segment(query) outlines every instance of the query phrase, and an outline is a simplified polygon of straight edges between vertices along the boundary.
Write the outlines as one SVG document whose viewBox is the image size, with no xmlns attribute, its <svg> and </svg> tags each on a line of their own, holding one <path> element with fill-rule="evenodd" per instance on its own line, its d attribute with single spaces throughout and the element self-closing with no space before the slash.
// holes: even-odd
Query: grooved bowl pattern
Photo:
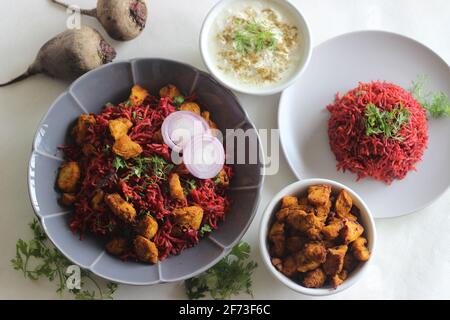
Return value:
<svg viewBox="0 0 450 320">
<path fill-rule="evenodd" d="M 71 232 L 68 227 L 71 212 L 57 203 L 59 195 L 54 186 L 59 167 L 63 161 L 63 153 L 57 148 L 65 142 L 69 128 L 81 113 L 98 113 L 106 102 L 116 103 L 127 99 L 132 86 L 137 83 L 155 93 L 163 86 L 169 83 L 176 85 L 184 94 L 197 93 L 199 103 L 211 113 L 220 130 L 225 134 L 226 129 L 244 129 L 255 128 L 233 93 L 218 83 L 208 74 L 188 65 L 173 61 L 161 59 L 135 59 L 135 60 L 112 63 L 90 72 L 76 80 L 67 91 L 56 100 L 42 120 L 37 130 L 30 159 L 28 173 L 29 193 L 33 208 L 50 240 L 71 261 L 105 279 L 120 283 L 136 285 L 149 285 L 158 283 L 179 281 L 190 278 L 208 269 L 224 257 L 243 236 L 253 219 L 259 202 L 263 181 L 262 151 L 258 135 L 254 133 L 255 137 L 258 142 L 258 161 L 254 164 L 233 164 L 235 174 L 230 187 L 231 208 L 224 221 L 219 225 L 219 229 L 203 240 L 196 246 L 153 266 L 130 261 L 124 262 L 105 253 L 102 239 L 90 236 L 80 242 L 78 235 Z M 246 153 L 250 149 L 246 143 Z"/>
</svg>

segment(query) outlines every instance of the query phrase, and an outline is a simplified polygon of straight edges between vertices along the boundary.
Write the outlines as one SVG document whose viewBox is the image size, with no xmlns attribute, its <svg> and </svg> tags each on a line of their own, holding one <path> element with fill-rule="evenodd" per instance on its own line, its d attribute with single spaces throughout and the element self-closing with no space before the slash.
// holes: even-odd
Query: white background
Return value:
<svg viewBox="0 0 450 320">
<path fill-rule="evenodd" d="M 10 260 L 15 254 L 15 243 L 20 236 L 27 240 L 30 235 L 27 225 L 34 217 L 28 198 L 26 176 L 28 160 L 35 129 L 39 121 L 55 98 L 66 89 L 69 84 L 39 76 L 8 88 L 0 88 L 0 294 L 0 298 L 52 299 L 61 297 L 55 293 L 55 285 L 46 281 L 32 282 L 11 268 Z M 331 299 L 400 299 L 427 298 L 450 299 L 450 192 L 447 193 L 427 209 L 406 217 L 376 221 L 378 230 L 378 254 L 363 280 L 347 291 L 331 297 Z M 417 39 L 433 49 L 450 63 L 450 0 L 293 0 L 310 22 L 315 45 L 342 33 L 364 29 L 379 29 L 393 31 Z M 150 18 L 145 32 L 136 40 L 126 43 L 114 43 L 120 59 L 139 57 L 164 57 L 179 60 L 204 69 L 198 49 L 198 37 L 203 19 L 216 0 L 153 0 L 149 2 Z M 1 17 L 0 22 L 0 83 L 24 71 L 44 42 L 65 29 L 66 13 L 45 0 L 2 0 L 0 4 Z M 291 291 L 272 278 L 260 260 L 258 245 L 258 227 L 261 213 L 271 196 L 295 179 L 282 155 L 280 173 L 276 176 L 267 177 L 259 211 L 244 239 L 252 245 L 252 258 L 260 264 L 254 275 L 254 297 L 260 299 L 310 299 Z M 263 98 L 238 95 L 241 102 L 258 128 L 276 128 L 278 95 Z M 148 287 L 120 286 L 115 298 L 124 299 L 166 299 L 185 298 L 181 283 Z M 95 4 L 94 0 L 70 0 L 75 3 L 89 7 Z M 93 26 L 104 32 L 92 18 L 83 18 L 83 23 Z M 248 298 L 244 295 L 237 298 Z"/>
</svg>

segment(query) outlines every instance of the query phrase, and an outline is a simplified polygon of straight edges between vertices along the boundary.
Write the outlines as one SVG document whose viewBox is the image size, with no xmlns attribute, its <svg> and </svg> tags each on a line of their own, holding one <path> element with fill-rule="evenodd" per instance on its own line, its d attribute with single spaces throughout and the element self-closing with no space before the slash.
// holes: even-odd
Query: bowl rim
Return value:
<svg viewBox="0 0 450 320">
<path fill-rule="evenodd" d="M 237 103 L 244 116 L 244 122 L 249 124 L 252 128 L 256 128 L 253 122 L 237 97 L 229 88 L 225 87 L 207 72 L 203 71 L 192 65 L 175 60 L 155 57 L 140 57 L 129 59 L 121 59 L 101 66 L 84 74 L 72 82 L 52 103 L 49 108 L 41 118 L 36 128 L 33 138 L 28 162 L 27 173 L 28 196 L 36 218 L 40 223 L 48 239 L 63 256 L 76 265 L 105 280 L 127 285 L 141 286 L 145 286 L 166 283 L 173 283 L 185 280 L 196 276 L 212 267 L 228 254 L 230 253 L 232 249 L 242 238 L 248 230 L 256 215 L 262 196 L 262 191 L 265 179 L 265 168 L 262 157 L 259 162 L 261 179 L 255 189 L 256 193 L 256 200 L 253 206 L 249 221 L 233 242 L 227 246 L 221 245 L 222 252 L 214 259 L 188 276 L 183 276 L 167 280 L 161 279 L 160 264 L 160 260 L 157 264 L 159 279 L 152 281 L 144 282 L 121 280 L 109 276 L 103 275 L 94 268 L 97 262 L 106 252 L 104 249 L 91 265 L 87 266 L 79 265 L 49 234 L 45 219 L 36 203 L 34 203 L 32 194 L 36 187 L 31 182 L 36 180 L 32 176 L 32 160 L 35 155 L 52 156 L 39 151 L 36 147 L 39 134 L 39 130 L 44 124 L 46 120 L 58 103 L 60 99 L 66 95 L 72 95 L 72 88 L 92 74 L 103 69 L 110 68 L 118 64 L 129 64 L 133 74 L 132 82 L 135 83 L 134 71 L 135 63 L 142 61 L 156 61 L 174 63 L 190 68 L 203 75 L 215 83 L 220 85 L 222 89 L 230 95 Z M 264 155 L 261 139 L 258 131 L 255 129 L 257 135 L 260 157 Z M 208 241 L 216 242 L 213 239 Z"/>
<path fill-rule="evenodd" d="M 345 185 L 333 180 L 318 178 L 311 178 L 297 181 L 286 186 L 275 195 L 266 207 L 263 213 L 260 224 L 259 233 L 259 241 L 260 253 L 265 266 L 270 272 L 273 277 L 295 292 L 310 296 L 322 296 L 333 295 L 343 291 L 349 288 L 359 281 L 363 276 L 372 262 L 376 253 L 376 228 L 374 220 L 370 210 L 366 204 L 357 193 Z M 356 199 L 361 205 L 360 211 L 365 217 L 367 221 L 365 226 L 365 231 L 371 239 L 369 246 L 371 253 L 369 260 L 364 263 L 353 275 L 342 284 L 336 288 L 307 288 L 295 282 L 281 273 L 273 266 L 267 245 L 267 235 L 271 219 L 275 213 L 276 208 L 282 197 L 297 192 L 315 184 L 328 184 L 334 189 L 344 189 L 350 193 L 353 199 Z"/>
<path fill-rule="evenodd" d="M 221 10 L 230 3 L 238 0 L 221 0 L 212 7 L 208 13 L 202 24 L 199 40 L 200 54 L 201 52 L 202 59 L 210 74 L 220 83 L 224 86 L 233 90 L 241 93 L 259 96 L 265 96 L 279 93 L 294 84 L 300 77 L 308 66 L 312 56 L 313 48 L 313 40 L 310 25 L 308 21 L 298 8 L 289 0 L 265 0 L 268 1 L 273 1 L 287 8 L 296 17 L 296 21 L 303 26 L 301 29 L 303 34 L 305 50 L 305 58 L 303 63 L 299 64 L 298 68 L 289 79 L 282 83 L 277 83 L 272 86 L 269 86 L 265 88 L 247 88 L 227 80 L 214 70 L 211 59 L 209 57 L 209 50 L 207 49 L 209 30 L 210 32 L 211 22 L 215 16 Z"/>
</svg>

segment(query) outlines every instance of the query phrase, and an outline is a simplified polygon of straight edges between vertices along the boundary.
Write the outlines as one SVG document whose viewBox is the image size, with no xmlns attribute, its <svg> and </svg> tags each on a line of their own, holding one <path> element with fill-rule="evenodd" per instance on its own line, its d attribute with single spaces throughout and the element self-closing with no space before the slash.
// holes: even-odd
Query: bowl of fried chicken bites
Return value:
<svg viewBox="0 0 450 320">
<path fill-rule="evenodd" d="M 264 212 L 261 224 L 260 237 L 260 245 L 263 261 L 274 276 L 291 289 L 302 294 L 319 296 L 335 294 L 348 288 L 360 279 L 373 257 L 376 238 L 375 224 L 369 209 L 361 198 L 353 191 L 347 187 L 337 182 L 324 179 L 309 179 L 296 182 L 286 187 L 275 196 Z"/>
</svg>

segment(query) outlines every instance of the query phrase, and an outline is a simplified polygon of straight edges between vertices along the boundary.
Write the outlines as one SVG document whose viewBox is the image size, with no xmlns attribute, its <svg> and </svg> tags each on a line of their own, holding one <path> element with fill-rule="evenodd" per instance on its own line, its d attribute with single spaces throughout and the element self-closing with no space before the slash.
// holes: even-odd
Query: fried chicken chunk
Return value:
<svg viewBox="0 0 450 320">
<path fill-rule="evenodd" d="M 172 99 L 178 96 L 181 96 L 181 94 L 177 87 L 173 85 L 169 85 L 162 88 L 161 88 L 159 93 L 161 98 L 165 98 L 168 97 Z"/>
<path fill-rule="evenodd" d="M 128 134 L 128 130 L 133 126 L 133 124 L 129 119 L 125 118 L 117 118 L 119 119 L 111 120 L 108 123 L 108 124 L 111 135 L 115 140 L 118 140 L 124 136 Z"/>
<path fill-rule="evenodd" d="M 344 220 L 342 230 L 341 228 L 340 235 L 344 244 L 348 244 L 354 241 L 362 235 L 364 231 L 364 229 L 358 222 L 350 220 Z"/>
<path fill-rule="evenodd" d="M 358 237 L 355 241 L 351 243 L 351 250 L 355 258 L 360 261 L 366 261 L 370 258 L 370 253 L 367 247 L 366 246 L 367 242 L 366 238 L 362 237 Z"/>
<path fill-rule="evenodd" d="M 186 196 L 185 196 L 183 188 L 180 181 L 179 175 L 176 173 L 171 173 L 168 178 L 169 188 L 170 194 L 173 199 L 178 200 L 184 202 L 186 201 Z"/>
<path fill-rule="evenodd" d="M 300 252 L 298 251 L 302 250 L 306 242 L 306 239 L 302 237 L 298 236 L 291 236 L 286 239 L 286 248 L 288 252 L 293 253 Z"/>
<path fill-rule="evenodd" d="M 342 271 L 335 275 L 331 277 L 331 281 L 330 281 L 333 288 L 337 288 L 340 285 L 347 279 L 348 275 L 347 271 L 346 270 L 342 270 Z"/>
<path fill-rule="evenodd" d="M 96 211 L 101 211 L 103 207 L 104 196 L 104 192 L 100 189 L 99 189 L 95 191 L 93 196 L 91 200 L 91 207 Z"/>
<path fill-rule="evenodd" d="M 308 201 L 312 204 L 318 206 L 322 206 L 326 205 L 330 198 L 331 192 L 331 187 L 327 185 L 313 185 L 315 186 L 310 186 L 308 189 Z"/>
<path fill-rule="evenodd" d="M 315 269 L 321 266 L 321 262 L 308 259 L 305 255 L 305 253 L 303 249 L 302 251 L 301 251 L 295 255 L 297 266 L 297 271 L 302 273 L 310 271 Z"/>
<path fill-rule="evenodd" d="M 69 207 L 73 205 L 73 204 L 76 200 L 76 195 L 72 193 L 63 193 L 60 199 L 59 200 L 60 204 L 64 206 Z"/>
<path fill-rule="evenodd" d="M 133 245 L 134 243 L 134 248 L 137 258 L 141 261 L 146 263 L 155 264 L 158 262 L 158 251 L 156 245 L 151 241 L 141 236 L 137 236 L 134 240 Z"/>
<path fill-rule="evenodd" d="M 143 103 L 143 102 L 149 95 L 148 91 L 138 85 L 134 85 L 131 91 L 130 100 L 133 105 L 139 105 Z"/>
<path fill-rule="evenodd" d="M 318 268 L 313 270 L 306 273 L 304 277 L 302 282 L 305 287 L 310 288 L 319 288 L 323 286 L 326 280 L 326 275 L 321 268 Z"/>
<path fill-rule="evenodd" d="M 152 217 L 148 215 L 145 215 L 140 219 L 136 228 L 137 233 L 142 236 L 150 240 L 155 236 L 158 230 L 158 224 L 156 220 Z"/>
<path fill-rule="evenodd" d="M 286 216 L 286 221 L 290 227 L 297 231 L 305 234 L 311 239 L 317 239 L 320 237 L 320 233 L 322 225 L 319 219 L 311 212 L 308 213 L 302 210 L 289 208 L 289 213 L 287 217 Z"/>
<path fill-rule="evenodd" d="M 304 254 L 305 258 L 311 261 L 320 263 L 320 264 L 324 263 L 326 259 L 327 251 L 325 247 L 321 243 L 317 242 L 311 242 L 306 244 L 303 250 L 304 250 Z"/>
<path fill-rule="evenodd" d="M 341 229 L 342 229 L 344 225 L 342 219 L 332 218 L 328 224 L 322 228 L 322 232 L 327 240 L 333 240 L 339 237 Z"/>
<path fill-rule="evenodd" d="M 344 190 L 341 190 L 336 200 L 335 205 L 335 210 L 338 217 L 348 219 L 354 221 L 358 220 L 355 216 L 350 213 L 351 209 L 353 205 L 353 201 L 351 197 L 347 191 L 343 189 Z"/>
<path fill-rule="evenodd" d="M 211 129 L 218 129 L 217 125 L 216 124 L 216 123 L 211 120 L 210 112 L 209 111 L 205 111 L 201 113 L 201 115 L 206 121 L 209 125 Z"/>
<path fill-rule="evenodd" d="M 201 109 L 200 107 L 197 103 L 191 102 L 185 102 L 180 106 L 180 110 L 183 111 L 189 111 L 194 113 L 198 115 L 202 114 L 201 113 Z"/>
<path fill-rule="evenodd" d="M 326 260 L 324 264 L 323 263 L 323 268 L 326 274 L 332 276 L 333 276 L 341 272 L 343 268 L 345 255 L 349 247 L 345 245 L 341 245 L 327 250 Z"/>
<path fill-rule="evenodd" d="M 88 114 L 84 114 L 79 117 L 75 126 L 72 131 L 72 134 L 75 140 L 76 144 L 81 145 L 85 143 L 90 128 L 91 128 L 95 125 L 96 121 L 94 116 Z"/>
<path fill-rule="evenodd" d="M 109 194 L 105 196 L 105 201 L 108 206 L 115 215 L 122 220 L 129 223 L 133 223 L 136 218 L 136 211 L 132 204 L 126 202 L 119 194 L 115 193 L 113 194 Z"/>
<path fill-rule="evenodd" d="M 269 232 L 269 240 L 272 242 L 271 251 L 272 254 L 277 257 L 281 257 L 284 255 L 286 247 L 285 238 L 285 224 L 281 222 L 277 221 L 272 226 Z"/>
<path fill-rule="evenodd" d="M 106 251 L 111 254 L 114 255 L 119 256 L 125 253 L 127 249 L 127 241 L 125 238 L 121 237 L 117 237 L 112 239 L 106 244 Z"/>
<path fill-rule="evenodd" d="M 114 144 L 113 147 L 113 152 L 118 155 L 122 157 L 126 160 L 139 156 L 143 151 L 142 147 L 137 143 L 131 140 L 131 138 L 127 135 L 120 137 Z"/>
<path fill-rule="evenodd" d="M 77 189 L 81 174 L 80 168 L 77 162 L 71 161 L 72 162 L 67 162 L 62 165 L 59 170 L 59 173 L 57 181 L 57 185 L 59 189 L 65 193 L 73 193 L 77 191 Z"/>
<path fill-rule="evenodd" d="M 293 207 L 298 205 L 298 198 L 293 196 L 286 196 L 282 198 L 281 203 L 281 208 L 286 208 Z"/>
<path fill-rule="evenodd" d="M 289 256 L 285 259 L 284 260 L 282 266 L 282 273 L 288 277 L 293 277 L 297 272 L 297 264 L 296 260 L 293 256 Z"/>
<path fill-rule="evenodd" d="M 197 206 L 189 206 L 191 207 L 177 208 L 173 210 L 173 215 L 174 213 L 176 223 L 182 226 L 186 226 L 191 228 L 197 230 L 200 228 L 203 217 L 203 210 L 201 207 Z"/>
</svg>

